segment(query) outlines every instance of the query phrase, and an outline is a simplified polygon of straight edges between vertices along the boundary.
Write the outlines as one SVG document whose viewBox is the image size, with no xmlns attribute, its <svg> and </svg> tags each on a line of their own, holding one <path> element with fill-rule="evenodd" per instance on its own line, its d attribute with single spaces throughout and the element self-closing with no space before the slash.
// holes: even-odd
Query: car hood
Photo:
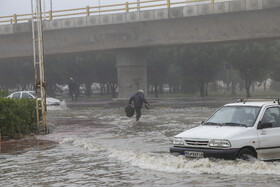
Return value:
<svg viewBox="0 0 280 187">
<path fill-rule="evenodd" d="M 190 129 L 179 134 L 174 137 L 181 137 L 191 139 L 226 139 L 242 131 L 245 131 L 249 128 L 244 127 L 240 127 L 224 126 L 215 126 L 201 125 L 201 126 Z"/>
<path fill-rule="evenodd" d="M 60 100 L 50 97 L 47 97 L 46 99 L 46 103 L 49 104 L 55 104 L 56 102 L 56 104 L 60 103 Z"/>
</svg>

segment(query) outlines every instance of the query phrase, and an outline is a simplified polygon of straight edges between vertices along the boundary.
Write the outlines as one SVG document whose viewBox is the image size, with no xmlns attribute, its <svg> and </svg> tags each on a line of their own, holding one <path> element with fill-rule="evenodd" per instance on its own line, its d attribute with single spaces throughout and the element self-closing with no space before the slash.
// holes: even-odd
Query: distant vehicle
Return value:
<svg viewBox="0 0 280 187">
<path fill-rule="evenodd" d="M 20 99 L 25 98 L 34 99 L 36 98 L 35 93 L 34 91 L 18 91 L 13 93 L 6 97 L 9 98 Z M 47 96 L 46 99 L 46 105 L 49 106 L 56 105 L 60 105 L 60 100 L 50 97 Z M 38 100 L 41 100 L 41 96 L 39 92 L 38 95 Z"/>
<path fill-rule="evenodd" d="M 242 100 L 241 102 L 226 104 L 219 109 L 208 119 L 199 126 L 185 131 L 175 136 L 173 140 L 173 147 L 169 148 L 171 153 L 181 154 L 187 157 L 199 158 L 210 157 L 226 159 L 237 159 L 249 160 L 253 157 L 262 160 L 280 160 L 280 143 L 279 139 L 280 135 L 280 112 L 279 99 L 272 101 L 250 101 Z"/>
</svg>

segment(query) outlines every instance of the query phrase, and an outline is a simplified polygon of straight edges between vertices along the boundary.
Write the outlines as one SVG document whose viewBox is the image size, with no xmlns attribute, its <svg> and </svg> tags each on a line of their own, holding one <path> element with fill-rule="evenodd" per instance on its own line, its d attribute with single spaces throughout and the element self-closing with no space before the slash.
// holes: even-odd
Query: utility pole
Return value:
<svg viewBox="0 0 280 187">
<path fill-rule="evenodd" d="M 38 134 L 41 130 L 42 131 L 47 134 L 47 129 L 46 116 L 47 112 L 46 105 L 46 83 L 45 79 L 44 62 L 44 49 L 43 40 L 42 19 L 42 15 L 41 0 L 36 0 L 31 0 L 32 20 L 32 26 L 33 44 L 33 48 L 34 68 L 35 78 L 34 82 L 35 82 L 36 103 L 37 125 Z M 42 119 L 41 126 L 43 128 L 40 128 L 40 114 L 42 115 Z M 40 92 L 40 105 L 39 107 L 38 89 Z M 36 1 L 36 3 L 35 14 L 33 5 L 34 1 Z M 39 81 L 38 79 L 39 76 Z"/>
</svg>

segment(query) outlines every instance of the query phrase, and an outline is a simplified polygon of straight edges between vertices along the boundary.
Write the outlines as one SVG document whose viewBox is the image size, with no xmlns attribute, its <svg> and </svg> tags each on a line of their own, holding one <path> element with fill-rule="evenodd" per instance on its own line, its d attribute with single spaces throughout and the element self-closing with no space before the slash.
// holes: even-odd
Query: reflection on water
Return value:
<svg viewBox="0 0 280 187">
<path fill-rule="evenodd" d="M 205 107 L 167 108 L 155 108 L 148 110 L 142 110 L 143 114 L 140 122 L 135 122 L 135 118 L 127 118 L 124 113 L 123 106 L 109 109 L 96 108 L 86 109 L 53 109 L 48 111 L 48 121 L 53 133 L 43 136 L 37 136 L 40 140 L 23 140 L 20 145 L 12 142 L 5 145 L 2 141 L 1 152 L 6 154 L 0 154 L 0 186 L 18 186 L 22 185 L 29 186 L 278 186 L 280 179 L 280 162 L 264 162 L 256 160 L 249 162 L 239 160 L 235 161 L 200 159 L 188 159 L 182 156 L 174 156 L 168 153 L 173 136 L 187 129 L 197 126 L 217 108 Z M 26 150 L 18 154 L 13 154 L 21 149 Z"/>
<path fill-rule="evenodd" d="M 9 154 L 19 153 L 33 149 L 41 149 L 50 148 L 56 145 L 57 143 L 52 141 L 46 140 L 42 140 L 34 138 L 27 138 L 29 139 L 15 140 L 5 141 L 1 142 L 0 140 L 0 154 L 3 153 L 11 153 Z"/>
</svg>

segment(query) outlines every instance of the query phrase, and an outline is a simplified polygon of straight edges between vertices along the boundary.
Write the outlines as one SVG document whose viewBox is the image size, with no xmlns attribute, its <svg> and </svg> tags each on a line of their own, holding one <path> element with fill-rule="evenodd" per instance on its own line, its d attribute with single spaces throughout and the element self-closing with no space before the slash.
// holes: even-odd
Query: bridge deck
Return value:
<svg viewBox="0 0 280 187">
<path fill-rule="evenodd" d="M 111 14 L 88 16 L 72 18 L 59 19 L 44 21 L 43 26 L 44 30 L 62 29 L 67 28 L 83 27 L 114 24 L 127 23 L 148 21 L 170 19 L 179 18 L 183 18 L 203 15 L 204 16 L 216 14 L 230 13 L 235 12 L 256 10 L 280 7 L 280 1 L 276 0 L 231 0 L 233 1 L 210 3 L 184 6 L 180 7 L 159 9 L 139 11 Z M 22 23 L 12 24 L 0 25 L 0 35 L 27 32 L 31 32 L 30 22 L 28 23 Z"/>
</svg>

